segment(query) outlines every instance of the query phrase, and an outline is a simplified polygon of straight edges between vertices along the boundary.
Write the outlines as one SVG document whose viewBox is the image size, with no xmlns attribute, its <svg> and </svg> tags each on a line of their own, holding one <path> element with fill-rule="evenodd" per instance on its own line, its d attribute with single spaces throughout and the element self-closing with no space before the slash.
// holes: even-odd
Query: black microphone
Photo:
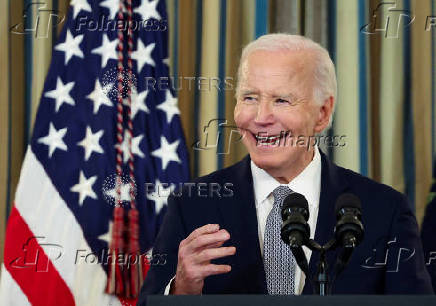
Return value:
<svg viewBox="0 0 436 306">
<path fill-rule="evenodd" d="M 335 236 L 337 245 L 343 247 L 342 252 L 338 255 L 335 266 L 335 274 L 334 281 L 338 276 L 339 274 L 343 272 L 345 268 L 348 264 L 355 247 L 360 244 L 364 236 L 364 228 L 361 219 L 361 206 L 360 199 L 352 193 L 344 193 L 336 201 L 335 209 L 337 221 L 335 228 Z"/>
<path fill-rule="evenodd" d="M 364 229 L 363 225 L 361 221 L 361 206 L 360 199 L 353 194 L 349 193 L 345 193 L 338 198 L 336 202 L 335 209 L 337 221 L 335 228 L 335 237 L 339 245 L 345 248 L 353 248 L 360 244 L 363 238 L 364 234 Z"/>
<path fill-rule="evenodd" d="M 289 245 L 298 265 L 303 272 L 308 276 L 308 263 L 302 247 L 307 243 L 310 237 L 310 229 L 307 223 L 309 216 L 308 204 L 307 201 L 303 195 L 293 192 L 284 199 L 281 214 L 283 222 L 281 229 L 281 237 L 284 242 Z"/>
</svg>

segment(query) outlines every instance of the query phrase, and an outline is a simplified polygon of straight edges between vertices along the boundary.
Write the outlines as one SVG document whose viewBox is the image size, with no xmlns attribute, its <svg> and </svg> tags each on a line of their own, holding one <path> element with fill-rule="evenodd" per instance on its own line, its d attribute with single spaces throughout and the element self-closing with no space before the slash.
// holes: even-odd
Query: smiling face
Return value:
<svg viewBox="0 0 436 306">
<path fill-rule="evenodd" d="M 295 144 L 297 137 L 304 137 L 305 143 L 312 136 L 326 128 L 333 108 L 333 97 L 327 98 L 321 106 L 313 99 L 314 77 L 314 51 L 309 50 L 299 51 L 270 51 L 258 50 L 250 54 L 241 66 L 241 76 L 234 115 L 235 122 L 244 136 L 243 141 L 254 163 L 258 166 L 283 183 L 287 183 L 300 173 L 313 158 L 313 148 Z M 294 140 L 292 146 L 288 135 L 287 140 L 278 137 L 288 132 Z"/>
</svg>

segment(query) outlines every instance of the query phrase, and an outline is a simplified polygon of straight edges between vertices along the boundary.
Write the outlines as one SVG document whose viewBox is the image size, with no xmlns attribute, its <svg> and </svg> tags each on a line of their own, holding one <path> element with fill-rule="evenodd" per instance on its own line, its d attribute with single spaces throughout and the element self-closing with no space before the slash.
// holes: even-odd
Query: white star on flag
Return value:
<svg viewBox="0 0 436 306">
<path fill-rule="evenodd" d="M 142 0 L 140 6 L 134 9 L 134 12 L 140 14 L 143 21 L 153 18 L 160 21 L 161 17 L 156 8 L 159 1 L 160 0 L 153 0 L 150 2 L 147 0 Z"/>
<path fill-rule="evenodd" d="M 83 172 L 84 171 L 80 171 L 79 180 L 79 182 L 75 185 L 71 187 L 70 191 L 73 192 L 79 193 L 79 202 L 80 206 L 83 206 L 83 203 L 87 196 L 93 199 L 97 199 L 97 196 L 93 190 L 92 187 L 95 182 L 97 178 L 97 176 L 93 176 L 89 178 L 86 178 Z"/>
<path fill-rule="evenodd" d="M 113 221 L 109 221 L 108 231 L 107 232 L 103 234 L 98 236 L 98 239 L 105 241 L 109 246 L 111 238 L 112 237 Z"/>
<path fill-rule="evenodd" d="M 131 145 L 132 154 L 136 155 L 142 158 L 146 156 L 144 154 L 139 147 L 141 141 L 144 136 L 143 134 L 137 136 L 132 138 Z M 129 144 L 128 140 L 129 136 L 128 131 L 125 131 L 123 141 L 121 145 L 121 149 L 123 153 L 123 161 L 124 163 L 128 161 L 129 157 Z M 116 144 L 115 147 L 118 148 L 120 144 Z"/>
<path fill-rule="evenodd" d="M 104 153 L 104 151 L 101 146 L 100 147 L 99 141 L 102 136 L 105 130 L 101 130 L 93 134 L 91 129 L 88 125 L 86 128 L 86 133 L 85 137 L 82 141 L 78 142 L 78 145 L 82 146 L 84 148 L 85 152 L 85 161 L 87 161 L 93 152 L 102 153 Z"/>
<path fill-rule="evenodd" d="M 73 18 L 75 19 L 80 11 L 82 10 L 86 11 L 91 12 L 91 8 L 87 1 L 88 0 L 72 0 L 70 4 L 72 7 L 73 5 Z"/>
<path fill-rule="evenodd" d="M 113 86 L 113 83 L 106 84 L 102 89 L 100 82 L 96 78 L 94 90 L 88 95 L 85 97 L 93 101 L 94 103 L 93 113 L 96 114 L 98 113 L 100 106 L 104 105 L 112 107 L 113 105 L 108 95 Z"/>
<path fill-rule="evenodd" d="M 172 119 L 174 115 L 178 115 L 181 113 L 180 112 L 177 105 L 177 98 L 173 97 L 170 91 L 167 88 L 166 93 L 166 98 L 164 102 L 156 106 L 156 108 L 161 110 L 165 112 L 166 114 L 168 124 L 170 124 Z"/>
<path fill-rule="evenodd" d="M 154 50 L 155 44 L 156 43 L 151 43 L 145 47 L 141 39 L 138 39 L 138 43 L 137 50 L 136 50 L 132 52 L 131 58 L 137 61 L 138 68 L 138 72 L 141 72 L 142 69 L 145 64 L 148 64 L 154 67 L 155 63 L 151 55 L 152 51 Z"/>
<path fill-rule="evenodd" d="M 175 186 L 172 184 L 165 188 L 159 180 L 160 179 L 157 179 L 154 186 L 155 186 L 155 191 L 151 193 L 147 194 L 147 198 L 155 203 L 155 210 L 156 214 L 159 214 L 162 208 L 166 205 L 167 205 L 167 201 L 168 197 Z"/>
<path fill-rule="evenodd" d="M 146 104 L 146 98 L 148 94 L 148 91 L 146 90 L 143 91 L 138 94 L 136 88 L 132 86 L 131 101 L 131 115 L 133 120 L 139 111 L 144 111 L 145 113 L 149 113 L 149 110 Z M 124 104 L 128 106 L 128 100 L 124 98 Z"/>
<path fill-rule="evenodd" d="M 107 60 L 112 59 L 117 60 L 117 49 L 118 39 L 114 39 L 113 41 L 110 41 L 107 35 L 108 34 L 103 34 L 103 37 L 101 46 L 92 50 L 91 51 L 92 54 L 99 54 L 101 57 L 101 67 L 104 68 L 107 64 Z"/>
<path fill-rule="evenodd" d="M 49 148 L 49 157 L 51 158 L 55 150 L 58 149 L 65 151 L 68 149 L 66 144 L 64 143 L 63 138 L 67 132 L 67 128 L 65 128 L 58 130 L 57 131 L 53 124 L 54 123 L 50 123 L 48 135 L 43 137 L 39 138 L 37 142 L 48 146 Z"/>
<path fill-rule="evenodd" d="M 129 183 L 125 183 L 121 182 L 121 187 L 119 183 L 120 182 L 116 182 L 115 187 L 105 192 L 106 195 L 114 199 L 116 204 L 117 202 L 117 197 L 118 199 L 117 190 L 118 186 L 120 186 L 120 200 L 124 202 L 125 201 L 130 202 L 131 198 L 130 196 L 131 186 Z"/>
<path fill-rule="evenodd" d="M 177 140 L 172 143 L 168 143 L 165 137 L 161 135 L 161 145 L 159 149 L 153 151 L 151 154 L 152 155 L 161 159 L 162 163 L 162 169 L 165 170 L 167 166 L 170 161 L 174 161 L 180 163 L 181 163 L 177 153 L 177 148 L 180 140 Z"/>
<path fill-rule="evenodd" d="M 49 91 L 47 91 L 44 95 L 44 97 L 55 99 L 55 110 L 57 113 L 59 109 L 63 103 L 66 103 L 73 106 L 75 105 L 74 99 L 70 96 L 70 92 L 74 86 L 75 82 L 71 82 L 64 84 L 61 79 L 60 77 L 57 77 L 56 89 Z"/>
<path fill-rule="evenodd" d="M 84 58 L 83 52 L 82 51 L 79 46 L 83 39 L 83 34 L 75 37 L 74 38 L 70 31 L 71 30 L 67 30 L 65 42 L 61 43 L 58 44 L 54 49 L 58 51 L 61 51 L 65 53 L 65 65 L 67 65 L 69 61 L 72 57 L 74 55 L 80 58 Z"/>
<path fill-rule="evenodd" d="M 119 8 L 119 1 L 121 0 L 106 0 L 102 2 L 98 5 L 108 8 L 110 12 L 110 19 L 112 19 L 114 20 L 118 12 Z"/>
</svg>

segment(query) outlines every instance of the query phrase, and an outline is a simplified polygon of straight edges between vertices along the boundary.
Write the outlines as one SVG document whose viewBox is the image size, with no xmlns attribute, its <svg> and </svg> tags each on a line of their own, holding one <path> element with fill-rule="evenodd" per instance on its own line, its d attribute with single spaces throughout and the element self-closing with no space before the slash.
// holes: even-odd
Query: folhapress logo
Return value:
<svg viewBox="0 0 436 306">
<path fill-rule="evenodd" d="M 35 38 L 48 38 L 50 28 L 54 28 L 60 24 L 65 20 L 65 15 L 59 11 L 48 8 L 46 2 L 34 2 L 27 5 L 23 12 L 22 18 L 23 18 L 22 22 L 16 24 L 11 27 L 10 30 L 11 33 L 16 34 L 25 35 L 34 33 Z M 35 9 L 35 16 L 36 17 L 32 18 L 32 13 Z M 27 20 L 31 20 L 31 24 L 27 24 L 30 22 Z"/>
<path fill-rule="evenodd" d="M 218 119 L 211 119 L 206 126 L 203 127 L 203 133 L 200 140 L 195 141 L 191 147 L 195 150 L 216 150 L 216 154 L 229 154 L 230 152 L 231 145 L 237 143 L 241 142 L 244 136 L 235 125 L 229 125 L 226 119 Z"/>
<path fill-rule="evenodd" d="M 63 254 L 63 247 L 58 244 L 48 243 L 44 242 L 45 237 L 39 236 L 32 236 L 23 244 L 22 249 L 22 254 L 16 258 L 12 260 L 9 264 L 11 268 L 16 269 L 26 269 L 31 270 L 37 272 L 48 272 L 49 268 L 49 263 L 55 261 L 60 258 Z"/>
<path fill-rule="evenodd" d="M 380 34 L 384 33 L 385 38 L 399 38 L 400 29 L 405 28 L 412 24 L 415 19 L 415 17 L 410 10 L 398 9 L 395 2 L 380 2 L 377 6 L 372 15 L 372 21 L 369 23 L 362 26 L 360 30 L 362 33 L 370 35 L 375 34 Z"/>
</svg>

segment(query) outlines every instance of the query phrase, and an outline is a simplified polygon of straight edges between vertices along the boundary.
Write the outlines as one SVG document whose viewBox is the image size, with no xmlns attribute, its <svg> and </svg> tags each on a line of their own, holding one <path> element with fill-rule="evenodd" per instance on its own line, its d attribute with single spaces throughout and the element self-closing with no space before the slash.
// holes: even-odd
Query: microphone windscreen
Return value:
<svg viewBox="0 0 436 306">
<path fill-rule="evenodd" d="M 361 203 L 359 198 L 355 195 L 351 193 L 345 193 L 341 195 L 340 195 L 336 202 L 335 206 L 335 210 L 336 214 L 343 208 L 354 208 L 361 209 Z"/>
<path fill-rule="evenodd" d="M 283 202 L 282 210 L 289 208 L 303 208 L 307 210 L 308 210 L 308 203 L 305 197 L 301 194 L 294 192 L 293 192 L 286 197 Z"/>
</svg>

